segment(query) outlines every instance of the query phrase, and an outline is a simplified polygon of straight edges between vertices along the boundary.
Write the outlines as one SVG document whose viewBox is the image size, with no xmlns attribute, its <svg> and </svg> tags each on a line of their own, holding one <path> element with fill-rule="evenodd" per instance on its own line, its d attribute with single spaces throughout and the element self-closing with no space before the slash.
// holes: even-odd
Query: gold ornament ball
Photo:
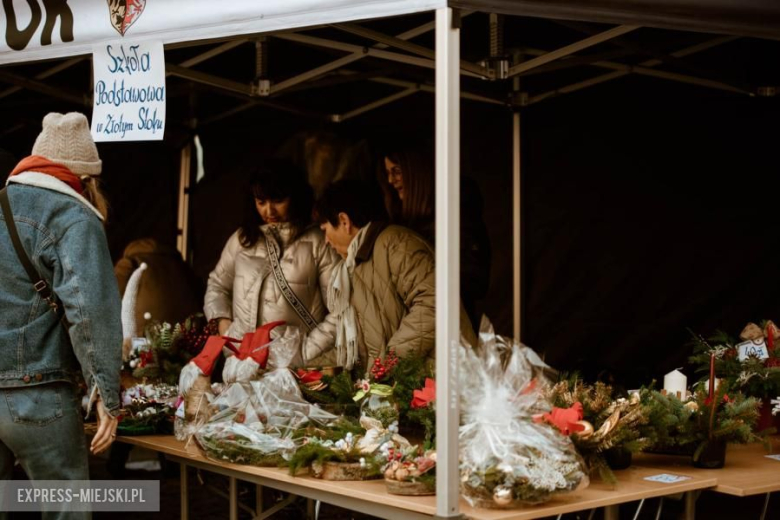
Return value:
<svg viewBox="0 0 780 520">
<path fill-rule="evenodd" d="M 509 505 L 512 501 L 512 491 L 510 488 L 503 486 L 499 486 L 494 489 L 493 498 L 494 502 L 498 505 L 503 507 Z"/>
</svg>

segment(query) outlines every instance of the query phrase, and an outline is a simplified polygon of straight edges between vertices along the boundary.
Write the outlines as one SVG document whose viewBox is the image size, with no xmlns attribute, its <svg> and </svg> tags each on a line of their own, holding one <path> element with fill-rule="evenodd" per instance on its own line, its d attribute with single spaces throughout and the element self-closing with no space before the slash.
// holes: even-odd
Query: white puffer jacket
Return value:
<svg viewBox="0 0 780 520">
<path fill-rule="evenodd" d="M 205 298 L 204 311 L 207 319 L 228 318 L 233 322 L 226 335 L 239 339 L 245 334 L 268 322 L 283 320 L 288 324 L 300 327 L 302 333 L 307 333 L 307 328 L 284 297 L 274 277 L 263 233 L 253 248 L 246 248 L 241 245 L 238 230 L 229 239 L 215 268 L 210 274 Z M 285 278 L 296 296 L 318 322 L 322 322 L 328 311 L 325 300 L 332 271 L 339 259 L 335 252 L 326 244 L 322 231 L 316 227 L 310 227 L 299 234 L 292 224 L 275 224 L 273 230 L 282 251 L 280 262 Z M 319 323 L 317 328 L 308 333 L 307 341 L 319 346 L 321 351 L 331 349 L 334 336 L 333 324 Z M 262 230 L 268 230 L 270 225 L 263 225 Z"/>
</svg>

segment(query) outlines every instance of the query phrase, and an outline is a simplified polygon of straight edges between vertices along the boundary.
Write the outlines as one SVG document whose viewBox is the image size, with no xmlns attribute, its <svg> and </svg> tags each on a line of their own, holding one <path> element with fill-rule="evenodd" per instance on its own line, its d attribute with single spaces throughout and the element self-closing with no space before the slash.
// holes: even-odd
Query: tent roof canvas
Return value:
<svg viewBox="0 0 780 520">
<path fill-rule="evenodd" d="M 372 19 L 428 11 L 447 5 L 470 10 L 536 17 L 619 24 L 777 39 L 780 35 L 780 4 L 771 0 L 561 0 L 553 2 L 546 0 L 263 0 L 234 0 L 217 4 L 210 0 L 167 1 L 125 0 L 73 0 L 51 4 L 60 6 L 58 10 L 50 6 L 48 12 L 36 0 L 12 1 L 3 2 L 4 16 L 0 17 L 0 29 L 5 37 L 0 43 L 0 65 L 91 54 L 94 45 L 119 39 L 134 40 L 160 39 L 166 44 L 226 38 L 242 35 L 283 31 L 348 21 Z"/>
<path fill-rule="evenodd" d="M 160 40 L 165 44 L 225 38 L 241 35 L 272 32 L 349 21 L 379 18 L 433 10 L 446 5 L 446 0 L 262 0 L 234 0 L 218 3 L 211 0 L 164 1 L 154 0 L 73 0 L 56 3 L 60 9 L 48 12 L 38 4 L 38 0 L 29 0 L 25 2 L 3 2 L 4 16 L 0 16 L 0 30 L 5 37 L 0 43 L 0 65 L 90 54 L 94 45 L 119 40 Z M 110 4 L 118 4 L 122 9 L 111 8 Z"/>
</svg>

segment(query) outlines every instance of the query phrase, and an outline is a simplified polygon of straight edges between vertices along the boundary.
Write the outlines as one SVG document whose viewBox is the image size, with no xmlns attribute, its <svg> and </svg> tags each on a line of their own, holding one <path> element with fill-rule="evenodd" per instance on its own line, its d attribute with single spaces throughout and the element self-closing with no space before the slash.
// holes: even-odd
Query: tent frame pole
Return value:
<svg viewBox="0 0 780 520">
<path fill-rule="evenodd" d="M 652 68 L 662 64 L 662 60 L 653 58 L 640 63 L 640 70 L 622 69 L 555 89 L 544 93 L 533 96 L 529 99 L 528 104 L 533 104 L 558 95 L 574 92 L 634 73 L 641 74 Z M 704 51 L 712 48 L 739 39 L 733 36 L 715 38 L 674 52 L 670 55 L 675 58 L 680 58 Z M 704 80 L 692 76 L 668 73 L 664 74 L 663 71 L 656 71 L 659 78 L 712 88 L 723 89 L 723 84 L 718 83 L 714 84 L 711 80 Z M 599 63 L 610 63 L 608 62 L 594 62 L 593 66 Z M 731 91 L 731 87 L 724 89 Z"/>
<path fill-rule="evenodd" d="M 513 245 L 513 334 L 515 341 L 521 341 L 522 337 L 522 237 L 522 216 L 521 205 L 522 201 L 521 164 L 521 116 L 520 111 L 516 109 L 512 114 L 513 120 L 513 151 L 512 155 L 513 159 Z"/>
<path fill-rule="evenodd" d="M 371 29 L 352 23 L 345 23 L 343 24 L 334 24 L 333 27 L 348 33 L 356 35 L 373 40 L 384 45 L 408 52 L 428 59 L 435 60 L 435 51 L 426 47 L 375 31 Z M 485 78 L 489 77 L 487 70 L 482 66 L 461 60 L 460 67 L 463 71 L 467 71 Z"/>
<path fill-rule="evenodd" d="M 353 53 L 310 70 L 271 86 L 271 94 L 277 94 L 291 87 L 322 75 L 364 58 L 366 54 L 362 52 L 353 52 Z M 400 40 L 407 40 L 428 32 L 434 29 L 436 22 L 429 22 L 418 27 L 397 35 L 396 38 Z M 387 45 L 382 44 L 378 44 L 373 47 L 381 50 L 387 48 Z"/>
<path fill-rule="evenodd" d="M 546 53 L 533 59 L 518 64 L 513 66 L 509 69 L 508 77 L 512 77 L 516 75 L 534 68 L 593 46 L 623 35 L 629 32 L 639 29 L 641 26 L 629 25 L 621 25 L 598 34 L 563 47 Z"/>
<path fill-rule="evenodd" d="M 64 70 L 86 59 L 86 56 L 79 56 L 65 61 L 54 66 L 34 76 L 33 80 L 43 80 Z M 0 99 L 20 91 L 24 88 L 20 86 L 14 86 L 0 92 Z"/>
<path fill-rule="evenodd" d="M 177 242 L 177 249 L 186 263 L 188 259 L 189 207 L 189 197 L 191 173 L 192 142 L 188 141 L 181 150 L 180 157 L 180 173 L 178 203 Z"/>
<path fill-rule="evenodd" d="M 436 517 L 441 518 L 459 518 L 459 445 L 458 440 L 459 412 L 458 371 L 460 328 L 459 280 L 460 266 L 460 75 L 460 34 L 458 13 L 450 7 L 436 9 L 436 87 L 435 102 L 436 134 L 436 370 L 437 377 L 436 400 L 437 449 L 436 486 Z"/>
<path fill-rule="evenodd" d="M 404 98 L 420 91 L 419 87 L 413 86 L 404 90 L 366 104 L 343 114 L 335 114 L 331 116 L 331 121 L 338 123 L 352 118 L 380 107 Z"/>
<path fill-rule="evenodd" d="M 280 34 L 273 36 L 276 38 L 295 42 L 303 44 L 335 49 L 351 53 L 359 53 L 381 59 L 432 69 L 436 68 L 435 60 L 393 52 L 374 47 L 362 46 L 318 37 L 301 34 Z M 476 73 L 466 69 L 461 72 L 465 75 L 482 79 L 488 76 L 481 68 L 481 73 Z M 469 68 L 476 67 L 471 63 Z"/>
<path fill-rule="evenodd" d="M 430 85 L 413 83 L 413 82 L 384 77 L 369 78 L 369 81 L 389 85 L 393 85 L 404 88 L 410 88 L 415 87 L 421 91 L 431 93 L 435 93 L 435 87 Z M 506 100 L 501 100 L 482 95 L 471 93 L 461 90 L 461 98 L 463 99 L 485 103 L 500 106 L 506 106 L 507 104 Z"/>
</svg>

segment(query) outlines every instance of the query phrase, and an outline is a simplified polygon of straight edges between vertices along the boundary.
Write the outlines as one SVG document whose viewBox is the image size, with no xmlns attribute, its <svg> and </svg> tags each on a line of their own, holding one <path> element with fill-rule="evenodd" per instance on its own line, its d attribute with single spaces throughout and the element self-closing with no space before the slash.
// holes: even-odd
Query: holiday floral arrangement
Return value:
<svg viewBox="0 0 780 520">
<path fill-rule="evenodd" d="M 399 435 L 395 423 L 386 429 L 379 420 L 363 416 L 360 421 L 359 425 L 349 418 L 342 418 L 321 429 L 310 431 L 301 440 L 301 445 L 289 461 L 290 473 L 294 475 L 304 468 L 309 468 L 315 477 L 330 480 L 362 480 L 381 477 L 383 463 L 387 458 L 387 454 L 390 450 L 401 449 L 408 449 L 409 445 L 408 441 Z"/>
<path fill-rule="evenodd" d="M 416 423 L 423 425 L 418 414 L 414 417 L 410 417 L 414 395 L 424 384 L 426 377 L 432 374 L 425 359 L 417 355 L 409 355 L 399 359 L 395 352 L 392 348 L 383 358 L 376 358 L 369 372 L 369 378 L 358 380 L 355 385 L 356 391 L 353 397 L 354 401 L 360 403 L 361 416 L 367 416 L 380 420 L 386 427 L 394 423 L 406 426 Z"/>
<path fill-rule="evenodd" d="M 654 451 L 664 451 L 670 448 L 674 452 L 692 454 L 694 464 L 704 467 L 722 467 L 725 460 L 725 449 L 727 444 L 744 444 L 765 441 L 753 431 L 759 415 L 759 403 L 756 398 L 744 396 L 741 392 L 730 392 L 728 382 L 723 382 L 716 389 L 712 383 L 707 390 L 700 387 L 693 392 L 689 400 L 683 401 L 650 389 L 643 390 L 641 399 L 647 408 L 649 421 L 643 428 L 643 433 L 655 443 L 651 446 Z"/>
<path fill-rule="evenodd" d="M 173 430 L 173 417 L 176 407 L 178 392 L 176 385 L 156 384 L 141 384 L 122 391 L 122 409 L 118 418 L 117 433 L 121 435 L 170 434 Z"/>
<path fill-rule="evenodd" d="M 301 338 L 300 331 L 294 327 L 287 327 L 277 338 L 269 342 L 270 334 L 265 334 L 257 343 L 266 350 L 266 362 L 258 363 L 249 355 L 239 363 L 245 364 L 249 359 L 256 368 L 252 370 L 236 370 L 236 380 L 231 383 L 225 383 L 222 391 L 208 406 L 213 414 L 207 424 L 197 427 L 196 438 L 207 454 L 213 458 L 252 465 L 278 465 L 289 458 L 298 444 L 293 440 L 301 429 L 312 423 L 323 426 L 338 418 L 303 400 L 297 379 L 289 368 L 290 362 L 300 347 Z M 265 326 L 258 331 L 270 333 L 271 326 Z M 252 372 L 257 372 L 262 367 L 262 372 L 256 380 Z"/>
<path fill-rule="evenodd" d="M 369 378 L 358 380 L 355 385 L 357 390 L 352 399 L 361 405 L 361 415 L 376 419 L 381 422 L 386 428 L 392 424 L 398 424 L 399 416 L 399 407 L 396 399 L 393 395 L 394 391 L 392 376 L 399 359 L 393 350 L 389 350 L 384 359 L 377 357 L 369 373 Z"/>
<path fill-rule="evenodd" d="M 221 420 L 228 417 L 222 417 L 203 426 L 196 434 L 196 438 L 208 457 L 216 460 L 261 467 L 266 466 L 278 466 L 284 463 L 291 455 L 295 451 L 296 445 L 292 437 L 294 432 L 275 429 L 267 429 L 263 423 L 258 421 L 248 424 L 241 422 L 242 418 L 234 416 L 231 418 L 239 420 Z"/>
<path fill-rule="evenodd" d="M 350 372 L 345 370 L 332 372 L 327 369 L 319 368 L 308 370 L 300 368 L 293 373 L 298 380 L 303 397 L 308 401 L 320 406 L 324 409 L 336 414 L 342 414 L 354 417 L 359 417 L 359 406 L 354 402 L 353 397 L 355 390 L 355 383 Z"/>
<path fill-rule="evenodd" d="M 460 458 L 461 490 L 465 499 L 474 507 L 508 508 L 525 503 L 535 504 L 547 501 L 557 494 L 577 489 L 588 484 L 587 471 L 570 438 L 544 421 L 535 421 L 534 417 L 548 412 L 553 408 L 546 398 L 544 387 L 548 384 L 543 375 L 546 366 L 531 349 L 496 334 L 484 317 L 479 336 L 480 344 L 476 350 L 464 345 L 460 350 L 459 388 L 461 397 Z"/>
<path fill-rule="evenodd" d="M 426 495 L 435 494 L 436 482 L 435 464 L 436 460 L 435 443 L 436 414 L 435 407 L 436 391 L 435 380 L 431 378 L 425 378 L 424 388 L 412 390 L 412 397 L 406 417 L 409 422 L 416 423 L 423 427 L 425 440 L 423 446 L 412 446 L 405 450 L 391 448 L 384 453 L 387 459 L 387 463 L 384 467 L 385 482 L 389 493 L 403 495 Z"/>
<path fill-rule="evenodd" d="M 649 443 L 645 450 L 660 453 L 688 455 L 692 455 L 691 425 L 690 420 L 692 412 L 698 409 L 698 404 L 694 401 L 684 401 L 672 395 L 654 389 L 654 384 L 639 391 L 640 400 L 644 408 L 648 421 L 639 427 L 640 436 L 648 439 Z"/>
<path fill-rule="evenodd" d="M 383 468 L 383 472 L 388 492 L 394 494 L 419 496 L 435 494 L 436 484 L 436 452 L 432 450 L 424 450 L 418 446 L 411 446 L 406 449 L 395 449 L 384 444 L 382 454 L 387 461 Z"/>
<path fill-rule="evenodd" d="M 184 322 L 175 324 L 155 322 L 147 326 L 145 332 L 145 340 L 134 341 L 124 368 L 129 371 L 136 380 L 158 380 L 168 384 L 177 384 L 181 370 L 194 356 L 200 352 L 209 336 L 217 333 L 217 321 L 207 322 L 202 314 L 196 314 L 187 318 Z"/>
<path fill-rule="evenodd" d="M 436 420 L 436 411 L 435 407 L 436 393 L 436 389 L 435 380 L 431 378 L 425 378 L 425 382 L 423 388 L 413 390 L 413 396 L 411 401 L 409 410 L 406 415 L 410 422 L 419 424 L 424 429 L 424 449 L 429 450 L 435 448 Z"/>
<path fill-rule="evenodd" d="M 740 334 L 738 341 L 721 331 L 717 331 L 712 337 L 705 339 L 699 335 L 691 333 L 694 353 L 688 360 L 697 367 L 698 372 L 709 376 L 711 356 L 715 356 L 715 377 L 724 379 L 733 391 L 739 390 L 746 395 L 767 401 L 780 393 L 780 344 L 780 329 L 771 321 L 764 321 L 759 325 L 750 322 Z"/>
<path fill-rule="evenodd" d="M 555 407 L 551 413 L 541 416 L 544 420 L 557 426 L 561 432 L 570 436 L 578 451 L 583 457 L 591 473 L 597 473 L 605 482 L 615 485 L 617 480 L 610 466 L 615 465 L 623 469 L 624 464 L 615 464 L 616 455 L 623 453 L 635 453 L 649 445 L 650 440 L 646 437 L 642 437 L 639 427 L 649 422 L 638 394 L 634 394 L 628 399 L 623 398 L 613 399 L 613 391 L 610 386 L 600 382 L 590 385 L 575 377 L 569 380 L 562 380 L 551 388 L 549 398 Z M 629 457 L 622 457 L 628 461 Z"/>
</svg>

